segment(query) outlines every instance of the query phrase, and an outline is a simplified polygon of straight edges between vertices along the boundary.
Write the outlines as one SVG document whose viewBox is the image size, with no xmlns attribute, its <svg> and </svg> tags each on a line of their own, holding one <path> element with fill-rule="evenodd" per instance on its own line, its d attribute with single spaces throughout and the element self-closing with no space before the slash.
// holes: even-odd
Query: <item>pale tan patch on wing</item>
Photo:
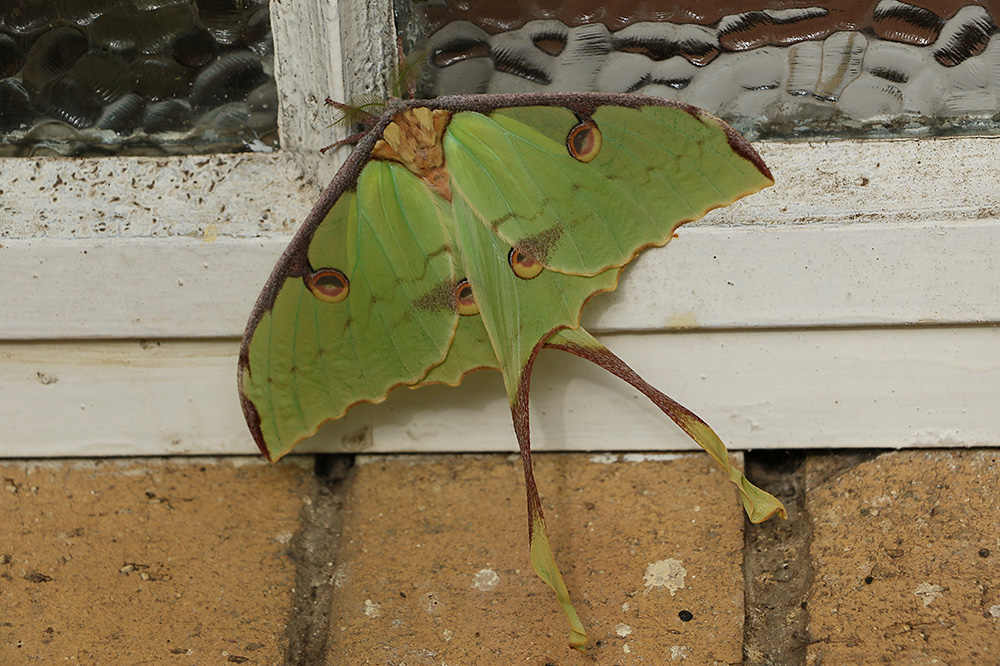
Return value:
<svg viewBox="0 0 1000 666">
<path fill-rule="evenodd" d="M 442 138 L 453 112 L 442 110 L 432 110 L 425 107 L 417 107 L 404 111 L 395 117 L 384 130 L 382 137 L 376 144 L 372 154 L 373 158 L 395 161 L 401 164 L 428 184 L 430 188 L 450 202 L 452 198 L 448 173 L 444 157 Z"/>
</svg>

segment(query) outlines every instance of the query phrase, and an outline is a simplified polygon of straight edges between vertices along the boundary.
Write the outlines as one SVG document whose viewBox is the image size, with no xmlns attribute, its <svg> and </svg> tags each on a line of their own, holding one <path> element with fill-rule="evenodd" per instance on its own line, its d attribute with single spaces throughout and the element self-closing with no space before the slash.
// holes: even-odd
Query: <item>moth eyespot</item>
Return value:
<svg viewBox="0 0 1000 666">
<path fill-rule="evenodd" d="M 594 159 L 601 150 L 602 136 L 597 124 L 592 120 L 587 120 L 578 124 L 570 130 L 566 140 L 569 153 L 576 159 L 584 163 L 588 163 Z"/>
<path fill-rule="evenodd" d="M 508 261 L 515 275 L 523 279 L 528 280 L 535 278 L 543 271 L 543 265 L 528 255 L 513 247 L 508 254 Z"/>
<path fill-rule="evenodd" d="M 336 269 L 324 268 L 308 274 L 304 279 L 306 286 L 317 299 L 330 303 L 337 303 L 343 301 L 349 294 L 349 281 L 343 272 Z"/>
<path fill-rule="evenodd" d="M 467 279 L 463 279 L 456 284 L 454 292 L 458 313 L 464 316 L 478 315 L 480 311 L 475 299 L 472 288 Z"/>
</svg>

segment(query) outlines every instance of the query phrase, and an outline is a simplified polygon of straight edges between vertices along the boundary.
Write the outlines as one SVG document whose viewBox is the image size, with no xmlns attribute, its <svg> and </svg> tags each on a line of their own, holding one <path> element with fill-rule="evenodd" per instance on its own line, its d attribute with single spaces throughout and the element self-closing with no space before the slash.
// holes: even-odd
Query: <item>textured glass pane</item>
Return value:
<svg viewBox="0 0 1000 666">
<path fill-rule="evenodd" d="M 126 154 L 177 154 L 271 149 L 277 143 L 277 97 L 273 74 L 273 53 L 267 0 L 0 0 L 0 155 L 19 156 L 54 154 L 79 155 Z"/>
<path fill-rule="evenodd" d="M 905 3 L 897 0 L 793 2 L 750 0 L 619 2 L 596 4 L 592 2 L 437 0 L 397 8 L 397 19 L 406 41 L 428 56 L 420 90 L 427 96 L 471 92 L 558 91 L 604 91 L 644 93 L 692 103 L 722 116 L 752 137 L 895 136 L 961 133 L 996 133 L 1000 108 L 1000 46 L 995 38 L 998 1 L 972 4 L 951 0 Z"/>
</svg>

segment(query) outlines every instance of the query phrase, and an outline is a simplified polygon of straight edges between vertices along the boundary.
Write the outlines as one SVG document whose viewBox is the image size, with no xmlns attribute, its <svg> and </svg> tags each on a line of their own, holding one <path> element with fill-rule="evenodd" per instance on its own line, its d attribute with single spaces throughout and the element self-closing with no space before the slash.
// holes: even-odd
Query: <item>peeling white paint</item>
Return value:
<svg viewBox="0 0 1000 666">
<path fill-rule="evenodd" d="M 673 597 L 677 590 L 685 588 L 685 580 L 687 573 L 681 560 L 670 558 L 651 563 L 647 566 L 644 576 L 645 594 L 649 593 L 653 588 L 667 588 L 670 592 Z"/>
<path fill-rule="evenodd" d="M 611 464 L 619 462 L 633 463 L 652 462 L 660 462 L 678 459 L 691 454 L 675 453 L 627 453 L 622 455 L 611 453 L 594 454 L 589 459 L 591 463 L 604 464 Z"/>
<path fill-rule="evenodd" d="M 671 377 L 671 390 L 693 405 L 708 405 L 700 415 L 711 423 L 736 423 L 750 417 L 783 426 L 732 440 L 731 445 L 754 448 L 858 446 L 857 431 L 866 431 L 864 441 L 875 447 L 894 447 L 920 424 L 962 416 L 962 426 L 977 445 L 995 447 L 1000 438 L 1000 421 L 994 417 L 1000 364 L 986 365 L 981 350 L 1000 344 L 1000 326 L 914 327 L 904 329 L 857 329 L 794 331 L 718 331 L 707 335 L 620 335 L 614 339 L 615 352 L 626 358 L 642 358 L 644 377 Z M 249 453 L 254 448 L 231 383 L 239 342 L 220 340 L 167 340 L 144 349 L 133 341 L 7 343 L 0 345 L 0 442 L 9 457 Z M 471 441 L 477 453 L 510 448 L 510 406 L 491 373 L 474 373 L 463 381 L 462 400 L 455 400 L 450 387 L 436 386 L 390 395 L 390 406 L 359 404 L 343 419 L 323 426 L 317 436 L 299 446 L 300 453 L 342 450 L 342 436 L 371 423 L 375 453 L 468 451 Z M 584 450 L 593 445 L 653 450 L 696 446 L 678 429 L 665 428 L 663 415 L 649 402 L 649 413 L 625 391 L 594 388 L 604 377 L 579 377 L 584 368 L 564 354 L 541 358 L 537 381 L 539 424 L 554 447 Z M 698 381 L 706 359 L 730 365 L 727 382 Z M 563 417 L 564 404 L 575 404 L 578 413 L 587 413 L 588 428 L 576 428 Z M 796 367 L 831 380 L 805 391 Z M 58 376 L 60 382 L 43 386 L 36 379 L 39 370 Z M 884 395 L 892 395 L 891 420 L 885 416 Z M 739 405 L 732 411 L 711 412 L 712 405 Z M 746 400 L 763 392 L 770 396 L 767 401 Z M 51 413 L 72 414 L 72 418 L 45 418 Z M 960 387 L 943 396 L 938 387 Z M 543 395 L 562 396 L 547 405 Z M 7 270 L 6 257 L 0 254 L 0 266 Z M 109 323 L 107 331 L 123 330 Z M 123 412 L 134 416 L 122 423 Z"/>
<path fill-rule="evenodd" d="M 3 203 L 6 236 L 17 238 L 47 238 L 107 240 L 117 238 L 184 236 L 198 239 L 211 234 L 210 225 L 230 236 L 254 237 L 264 231 L 281 234 L 298 225 L 315 200 L 321 182 L 313 177 L 315 159 L 292 149 L 272 154 L 195 155 L 163 157 L 115 157 L 80 159 L 11 160 L 4 164 L 5 192 Z M 260 187 L 252 183 L 272 185 Z"/>
<path fill-rule="evenodd" d="M 674 645 L 670 647 L 670 657 L 671 661 L 683 660 L 690 656 L 693 650 L 689 646 L 683 645 Z"/>
<path fill-rule="evenodd" d="M 472 584 L 472 588 L 481 591 L 491 591 L 496 588 L 499 583 L 500 579 L 497 573 L 489 568 L 479 570 L 473 577 Z"/>
<path fill-rule="evenodd" d="M 928 606 L 937 598 L 943 596 L 944 588 L 938 585 L 925 582 L 921 582 L 916 588 L 913 593 L 914 595 L 919 597 L 922 599 L 924 607 Z"/>
<path fill-rule="evenodd" d="M 372 599 L 366 599 L 364 603 L 365 607 L 363 612 L 367 616 L 371 618 L 376 618 L 381 617 L 382 613 L 380 604 L 372 602 Z"/>
<path fill-rule="evenodd" d="M 615 626 L 615 632 L 618 636 L 623 638 L 628 636 L 632 633 L 632 629 L 628 624 L 620 623 Z"/>
<path fill-rule="evenodd" d="M 691 454 L 673 453 L 627 453 L 622 456 L 622 461 L 632 463 L 669 461 L 682 458 Z"/>
<path fill-rule="evenodd" d="M 1000 604 L 990 606 L 989 613 L 991 617 L 1000 619 Z"/>
<path fill-rule="evenodd" d="M 902 441 L 902 447 L 969 447 L 975 445 L 969 438 L 964 430 L 939 428 L 941 429 L 926 429 L 915 432 Z"/>
<path fill-rule="evenodd" d="M 664 328 L 690 329 L 699 327 L 698 319 L 695 312 L 690 311 L 676 312 L 669 315 L 664 323 Z"/>
</svg>

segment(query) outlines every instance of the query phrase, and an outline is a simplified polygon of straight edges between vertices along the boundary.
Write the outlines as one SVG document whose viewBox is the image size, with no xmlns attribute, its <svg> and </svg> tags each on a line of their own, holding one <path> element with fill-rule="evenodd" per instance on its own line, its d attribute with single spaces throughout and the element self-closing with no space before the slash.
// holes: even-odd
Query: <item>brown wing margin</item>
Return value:
<svg viewBox="0 0 1000 666">
<path fill-rule="evenodd" d="M 588 118 L 601 106 L 617 106 L 631 108 L 639 108 L 645 106 L 658 106 L 674 108 L 684 111 L 704 122 L 716 124 L 726 132 L 729 143 L 735 152 L 752 163 L 764 176 L 773 181 L 773 177 L 761 158 L 746 139 L 724 121 L 713 114 L 691 105 L 656 97 L 626 93 L 596 93 L 533 93 L 485 94 L 445 96 L 429 100 L 395 100 L 393 114 L 405 109 L 418 106 L 455 111 L 470 111 L 487 114 L 497 109 L 522 106 L 554 106 L 568 109 L 581 118 Z"/>
<path fill-rule="evenodd" d="M 255 330 L 265 312 L 271 309 L 281 284 L 289 277 L 303 277 L 311 271 L 308 262 L 308 247 L 316 229 L 339 198 L 347 191 L 354 187 L 361 172 L 369 160 L 375 144 L 384 129 L 399 110 L 396 104 L 390 104 L 372 128 L 359 142 L 320 197 L 282 254 L 265 284 L 252 310 L 242 339 L 238 360 L 237 378 L 242 411 L 256 443 L 262 454 L 270 460 L 260 426 L 260 418 L 256 408 L 246 395 L 243 385 L 244 374 L 249 368 L 249 344 Z"/>
</svg>

